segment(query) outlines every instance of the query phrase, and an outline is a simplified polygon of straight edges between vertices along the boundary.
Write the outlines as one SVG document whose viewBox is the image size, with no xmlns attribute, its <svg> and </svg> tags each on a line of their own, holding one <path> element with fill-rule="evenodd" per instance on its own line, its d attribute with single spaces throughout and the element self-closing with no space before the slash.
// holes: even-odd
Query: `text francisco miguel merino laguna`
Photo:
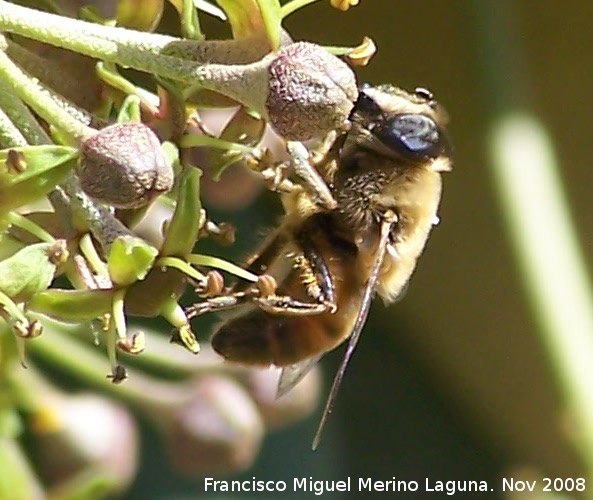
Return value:
<svg viewBox="0 0 593 500">
<path fill-rule="evenodd" d="M 458 492 L 477 492 L 490 490 L 486 481 L 436 481 L 426 478 L 424 482 L 399 480 L 394 477 L 390 480 L 374 480 L 370 478 L 361 478 L 353 479 L 349 477 L 342 480 L 316 480 L 311 477 L 307 478 L 295 478 L 291 481 L 273 480 L 259 480 L 254 477 L 248 480 L 216 480 L 207 476 L 204 480 L 205 491 L 210 492 L 216 491 L 221 492 L 277 492 L 292 491 L 312 492 L 317 495 L 321 495 L 327 492 L 348 492 L 352 491 L 387 492 L 413 492 L 417 491 L 434 492 L 443 492 L 449 495 L 453 495 Z"/>
</svg>

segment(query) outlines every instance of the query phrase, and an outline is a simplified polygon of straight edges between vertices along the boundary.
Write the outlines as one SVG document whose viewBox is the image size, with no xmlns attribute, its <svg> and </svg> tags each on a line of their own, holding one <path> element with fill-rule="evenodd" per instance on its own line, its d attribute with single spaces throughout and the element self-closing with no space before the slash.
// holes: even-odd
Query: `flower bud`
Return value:
<svg viewBox="0 0 593 500">
<path fill-rule="evenodd" d="M 147 204 L 159 195 L 169 191 L 172 187 L 174 179 L 174 172 L 170 161 L 163 152 L 158 137 L 150 128 L 143 124 L 132 122 L 112 125 L 101 130 L 84 141 L 81 150 L 81 157 L 77 170 L 82 189 L 90 196 L 102 203 L 118 208 L 137 208 Z"/>
<path fill-rule="evenodd" d="M 82 394 L 75 396 L 67 396 L 57 392 L 33 414 L 31 429 L 36 461 L 44 478 L 54 487 L 80 473 L 92 470 L 110 479 L 112 493 L 116 490 L 121 491 L 129 485 L 134 477 L 138 463 L 138 439 L 134 419 L 124 408 L 103 397 L 91 394 Z"/>
<path fill-rule="evenodd" d="M 250 369 L 241 380 L 257 405 L 263 418 L 267 428 L 273 428 L 282 427 L 303 419 L 310 415 L 318 406 L 322 381 L 319 367 L 315 366 L 312 370 L 289 391 L 283 395 L 277 398 L 278 382 L 278 370 L 272 370 Z"/>
<path fill-rule="evenodd" d="M 194 397 L 177 410 L 167 427 L 168 438 L 167 445 L 171 463 L 178 471 L 189 475 L 239 472 L 249 467 L 255 459 L 260 447 L 264 430 L 260 414 L 248 394 L 236 383 L 226 377 L 210 375 L 199 378 L 196 382 Z"/>
<path fill-rule="evenodd" d="M 269 67 L 269 90 L 266 105 L 270 121 L 281 136 L 291 140 L 302 141 L 325 135 L 329 131 L 340 127 L 346 122 L 358 94 L 357 84 L 354 74 L 347 64 L 321 47 L 311 43 L 299 42 L 283 47 Z"/>
<path fill-rule="evenodd" d="M 151 268 L 158 253 L 158 250 L 140 238 L 129 236 L 119 236 L 113 243 L 110 249 L 107 261 L 109 276 L 113 283 L 120 286 L 127 286 L 139 280 L 144 279 Z"/>
</svg>

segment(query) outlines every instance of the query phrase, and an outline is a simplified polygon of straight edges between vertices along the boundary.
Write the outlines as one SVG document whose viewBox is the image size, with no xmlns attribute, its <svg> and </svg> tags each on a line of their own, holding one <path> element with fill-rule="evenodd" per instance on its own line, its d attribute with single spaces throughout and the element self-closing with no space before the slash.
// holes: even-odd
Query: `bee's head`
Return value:
<svg viewBox="0 0 593 500">
<path fill-rule="evenodd" d="M 361 88 L 350 118 L 353 125 L 352 133 L 356 136 L 358 146 L 375 151 L 380 154 L 410 162 L 422 162 L 442 156 L 449 156 L 451 147 L 445 127 L 447 119 L 445 112 L 433 98 L 432 94 L 425 89 L 418 89 L 413 95 L 391 85 L 372 86 L 365 84 Z"/>
</svg>

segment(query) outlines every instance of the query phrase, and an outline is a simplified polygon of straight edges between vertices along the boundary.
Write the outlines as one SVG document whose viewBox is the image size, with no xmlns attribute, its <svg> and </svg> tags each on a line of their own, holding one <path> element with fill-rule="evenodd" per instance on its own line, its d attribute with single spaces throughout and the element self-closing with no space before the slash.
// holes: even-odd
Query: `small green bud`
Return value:
<svg viewBox="0 0 593 500">
<path fill-rule="evenodd" d="M 30 441 L 33 458 L 44 479 L 53 487 L 54 491 L 64 488 L 73 488 L 75 483 L 84 493 L 85 477 L 89 480 L 94 477 L 94 484 L 103 494 L 99 495 L 95 489 L 93 498 L 106 498 L 124 490 L 134 478 L 138 464 L 138 437 L 134 419 L 125 408 L 104 397 L 92 394 L 82 393 L 72 396 L 56 391 L 48 395 L 47 391 L 38 395 L 39 407 L 31 414 L 30 429 Z M 92 498 L 82 493 L 80 496 L 65 496 L 62 498 Z"/>
<path fill-rule="evenodd" d="M 113 283 L 122 286 L 126 286 L 140 280 L 144 279 L 151 268 L 158 253 L 158 250 L 139 238 L 130 236 L 121 236 L 114 241 L 111 247 L 107 261 L 109 276 Z"/>
<path fill-rule="evenodd" d="M 0 290 L 16 303 L 29 301 L 36 293 L 46 290 L 52 282 L 57 266 L 67 260 L 68 254 L 65 240 L 57 240 L 53 243 L 39 243 L 26 246 L 10 257 L 0 262 Z"/>
</svg>

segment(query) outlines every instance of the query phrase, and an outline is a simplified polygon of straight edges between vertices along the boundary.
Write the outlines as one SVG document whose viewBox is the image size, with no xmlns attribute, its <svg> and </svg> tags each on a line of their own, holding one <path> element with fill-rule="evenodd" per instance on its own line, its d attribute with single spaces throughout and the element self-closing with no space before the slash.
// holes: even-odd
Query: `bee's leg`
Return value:
<svg viewBox="0 0 593 500">
<path fill-rule="evenodd" d="M 300 288 L 304 287 L 309 300 L 300 300 L 286 294 L 280 294 L 276 292 L 276 281 L 269 275 L 263 274 L 281 249 L 285 247 L 287 239 L 284 231 L 278 230 L 269 237 L 262 250 L 248 261 L 248 269 L 255 274 L 259 274 L 260 278 L 257 283 L 251 283 L 245 288 L 239 289 L 235 288 L 234 292 L 208 298 L 189 307 L 186 311 L 189 318 L 212 312 L 217 312 L 235 308 L 249 303 L 253 303 L 266 312 L 274 314 L 299 316 L 306 315 L 315 315 L 327 312 L 335 312 L 337 307 L 333 279 L 322 256 L 318 251 L 310 233 L 311 229 L 304 228 L 297 238 L 297 242 L 302 252 L 295 260 L 296 285 Z"/>
<path fill-rule="evenodd" d="M 257 275 L 267 272 L 269 267 L 282 252 L 288 241 L 287 235 L 283 227 L 278 228 L 268 235 L 260 249 L 251 255 L 244 264 L 247 270 Z"/>
<path fill-rule="evenodd" d="M 253 301 L 253 297 L 249 294 L 243 291 L 219 296 L 206 298 L 204 301 L 195 303 L 185 310 L 188 319 L 202 315 L 211 312 L 218 312 L 230 309 L 232 309 Z"/>
<path fill-rule="evenodd" d="M 211 293 L 196 287 L 196 293 L 205 299 L 196 303 L 185 309 L 189 319 L 211 312 L 218 312 L 235 308 L 250 303 L 260 297 L 274 294 L 277 287 L 275 280 L 265 273 L 276 257 L 283 249 L 287 242 L 287 235 L 280 227 L 270 234 L 259 251 L 251 256 L 244 265 L 247 270 L 259 276 L 260 280 L 256 283 L 240 282 L 225 290 L 223 286 Z"/>
<path fill-rule="evenodd" d="M 271 295 L 265 297 L 256 299 L 258 306 L 266 312 L 273 314 L 278 314 L 286 316 L 298 316 L 315 315 L 327 312 L 335 312 L 336 305 L 324 302 L 310 302 L 300 301 L 289 296 L 279 295 Z"/>
<path fill-rule="evenodd" d="M 247 157 L 247 166 L 252 170 L 260 174 L 269 189 L 275 192 L 288 193 L 304 189 L 313 194 L 317 202 L 323 207 L 331 210 L 337 206 L 324 177 L 328 174 L 322 169 L 328 151 L 335 140 L 335 135 L 330 134 L 327 139 L 323 141 L 318 151 L 314 151 L 312 157 L 307 149 L 301 142 L 293 141 L 287 141 L 286 146 L 291 159 L 287 162 L 275 162 L 269 151 L 265 150 Z M 296 176 L 303 180 L 302 184 L 292 182 L 288 177 L 291 166 Z M 323 172 L 321 176 L 316 166 L 320 167 Z"/>
<path fill-rule="evenodd" d="M 288 315 L 314 315 L 329 312 L 334 313 L 337 307 L 333 279 L 322 256 L 319 254 L 307 232 L 303 232 L 298 238 L 303 254 L 296 259 L 295 266 L 299 274 L 301 284 L 305 287 L 307 294 L 311 301 L 298 300 L 288 295 L 280 295 L 272 294 L 256 298 L 257 305 L 265 311 L 275 314 Z"/>
<path fill-rule="evenodd" d="M 313 193 L 317 202 L 325 208 L 330 210 L 335 209 L 337 205 L 326 182 L 310 161 L 310 154 L 306 147 L 301 142 L 291 141 L 287 141 L 287 149 L 291 157 L 291 164 L 296 175 L 304 181 L 304 187 L 309 191 Z"/>
<path fill-rule="evenodd" d="M 253 171 L 259 174 L 265 183 L 268 189 L 274 192 L 287 193 L 294 191 L 298 186 L 287 178 L 289 166 L 289 162 L 279 162 L 275 161 L 271 154 L 267 149 L 246 157 L 246 165 Z"/>
<path fill-rule="evenodd" d="M 318 300 L 314 302 L 301 301 L 287 295 L 280 295 L 265 290 L 275 288 L 275 281 L 272 277 L 273 284 L 251 284 L 247 290 L 207 298 L 201 302 L 197 302 L 186 309 L 186 314 L 189 319 L 208 313 L 233 309 L 249 303 L 254 303 L 263 310 L 272 314 L 293 315 L 314 315 L 329 311 L 334 312 L 336 307 L 333 297 L 333 287 L 328 282 L 321 289 L 327 290 L 331 286 L 331 293 L 312 297 Z M 317 287 L 317 284 L 307 284 L 307 290 Z M 307 270 L 307 275 L 311 272 Z"/>
</svg>

